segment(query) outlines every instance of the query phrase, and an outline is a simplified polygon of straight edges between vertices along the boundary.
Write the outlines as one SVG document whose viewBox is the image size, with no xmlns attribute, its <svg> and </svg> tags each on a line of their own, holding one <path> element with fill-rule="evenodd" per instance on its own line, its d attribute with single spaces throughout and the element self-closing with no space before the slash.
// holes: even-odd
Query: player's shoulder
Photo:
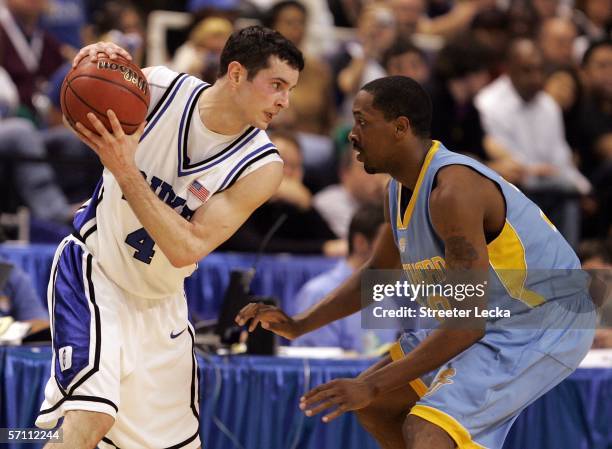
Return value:
<svg viewBox="0 0 612 449">
<path fill-rule="evenodd" d="M 147 79 L 148 83 L 157 87 L 162 87 L 166 88 L 181 74 L 163 66 L 153 66 L 142 69 L 143 73 Z"/>
<path fill-rule="evenodd" d="M 441 167 L 436 174 L 436 179 L 435 184 L 430 193 L 430 202 L 432 205 L 436 204 L 443 208 L 452 204 L 463 203 L 469 203 L 479 197 L 483 190 L 488 188 L 489 183 L 493 187 L 490 180 L 472 168 L 466 165 L 453 164 Z"/>
</svg>

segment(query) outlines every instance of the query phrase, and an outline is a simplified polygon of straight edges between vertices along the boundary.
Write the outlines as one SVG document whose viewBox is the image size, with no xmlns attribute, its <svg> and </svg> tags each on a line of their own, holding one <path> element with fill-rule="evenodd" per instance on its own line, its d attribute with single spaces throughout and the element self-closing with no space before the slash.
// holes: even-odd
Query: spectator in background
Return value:
<svg viewBox="0 0 612 449">
<path fill-rule="evenodd" d="M 375 79 L 385 76 L 385 71 L 381 64 L 383 54 L 394 42 L 396 35 L 396 23 L 391 9 L 382 3 L 373 3 L 364 7 L 360 15 L 356 32 L 356 40 L 348 42 L 333 59 L 332 64 L 338 96 L 339 112 L 342 123 L 347 124 L 352 123 L 352 99 L 362 85 Z"/>
<path fill-rule="evenodd" d="M 503 72 L 505 60 L 504 59 L 507 52 L 507 47 L 509 40 L 509 18 L 507 13 L 497 8 L 489 8 L 478 13 L 472 22 L 470 29 L 471 34 L 476 41 L 482 46 L 487 49 L 489 69 L 493 78 L 495 78 Z"/>
<path fill-rule="evenodd" d="M 574 166 L 571 151 L 565 139 L 561 110 L 551 97 L 543 91 L 544 77 L 542 56 L 532 40 L 518 39 L 510 45 L 508 59 L 508 74 L 500 77 L 480 92 L 476 98 L 475 103 L 480 113 L 485 131 L 496 143 L 495 151 L 487 149 L 493 159 L 509 159 L 524 166 L 527 172 L 519 184 L 556 224 L 567 240 L 573 245 L 577 245 L 579 234 L 579 212 L 577 200 L 570 197 L 576 193 L 585 194 L 590 191 L 590 184 Z"/>
<path fill-rule="evenodd" d="M 429 89 L 434 113 L 432 118 L 431 133 L 455 151 L 462 153 L 468 153 L 483 161 L 487 158 L 483 147 L 484 133 L 481 126 L 479 114 L 473 103 L 474 97 L 490 80 L 487 50 L 472 38 L 468 37 L 449 42 L 438 54 L 435 62 L 432 81 Z"/>
<path fill-rule="evenodd" d="M 274 119 L 273 125 L 287 127 L 299 132 L 318 135 L 328 136 L 335 121 L 335 106 L 332 93 L 333 82 L 330 68 L 326 62 L 311 53 L 305 52 L 303 47 L 308 18 L 307 11 L 303 3 L 295 0 L 283 0 L 273 5 L 264 17 L 263 24 L 268 27 L 274 29 L 282 34 L 304 52 L 305 63 L 304 68 L 300 75 L 300 82 L 292 92 L 291 104 Z"/>
<path fill-rule="evenodd" d="M 323 254 L 336 257 L 346 255 L 348 248 L 346 242 L 338 239 L 320 215 L 312 206 L 312 195 L 302 182 L 303 173 L 301 149 L 293 132 L 274 131 L 270 136 L 271 140 L 277 148 L 284 163 L 284 177 L 275 195 L 254 212 L 238 231 L 219 248 L 223 251 L 234 251 L 253 252 L 258 250 L 263 238 L 281 216 L 286 215 L 286 219 L 273 236 L 266 248 L 267 252 L 282 252 L 304 254 Z"/>
<path fill-rule="evenodd" d="M 586 52 L 582 62 L 582 72 L 585 85 L 586 94 L 580 106 L 579 120 L 575 125 L 576 144 L 581 158 L 583 171 L 592 177 L 597 168 L 602 168 L 612 160 L 612 40 L 604 40 L 592 44 Z"/>
<path fill-rule="evenodd" d="M 196 24 L 190 33 L 187 41 L 177 49 L 172 62 L 172 69 L 178 72 L 188 73 L 198 77 L 209 83 L 215 82 L 219 65 L 219 58 L 226 41 L 233 31 L 233 25 L 228 19 L 220 17 L 206 17 Z"/>
<path fill-rule="evenodd" d="M 83 46 L 83 36 L 82 32 L 86 26 L 87 20 L 85 8 L 86 0 L 48 0 L 49 7 L 42 18 L 42 27 L 46 30 L 62 43 L 67 45 L 75 51 Z"/>
<path fill-rule="evenodd" d="M 370 175 L 365 172 L 363 164 L 356 159 L 356 152 L 347 147 L 341 157 L 339 171 L 340 183 L 329 186 L 319 192 L 314 196 L 313 203 L 314 207 L 325 220 L 329 226 L 339 238 L 346 239 L 348 236 L 351 217 L 355 214 L 358 208 L 370 204 L 382 205 L 384 200 L 384 188 L 388 180 L 387 176 L 382 174 Z"/>
<path fill-rule="evenodd" d="M 406 76 L 411 78 L 423 85 L 427 85 L 430 77 L 430 70 L 425 52 L 419 48 L 410 41 L 400 36 L 383 55 L 382 63 L 387 75 L 392 76 Z"/>
<path fill-rule="evenodd" d="M 362 266 L 371 256 L 377 234 L 384 221 L 384 214 L 382 205 L 369 205 L 359 208 L 351 219 L 348 236 L 349 252 L 346 258 L 338 262 L 334 268 L 315 277 L 303 285 L 296 295 L 295 300 L 292 304 L 290 313 L 295 314 L 306 311 L 339 286 L 358 268 Z M 374 350 L 382 344 L 392 342 L 397 334 L 395 330 L 366 330 L 361 327 L 361 318 L 360 313 L 356 313 L 296 339 L 291 342 L 291 346 L 326 347 L 339 347 L 345 350 L 371 355 Z"/>
<path fill-rule="evenodd" d="M 584 241 L 579 245 L 578 253 L 583 269 L 589 271 L 594 271 L 591 275 L 596 277 L 600 280 L 607 284 L 608 289 L 612 288 L 612 237 L 605 240 L 597 239 Z M 593 348 L 612 348 L 612 299 L 608 291 L 607 295 L 603 298 L 605 302 L 598 306 L 598 326 L 593 344 Z"/>
<path fill-rule="evenodd" d="M 4 69 L 0 66 L 0 110 L 4 113 L 0 117 L 0 156 L 4 157 L 0 164 L 0 181 L 3 191 L 2 199 L 4 204 L 0 203 L 0 209 L 9 208 L 15 203 L 23 202 L 31 211 L 32 215 L 38 218 L 63 222 L 71 221 L 73 211 L 62 191 L 56 183 L 52 167 L 46 162 L 47 152 L 41 135 L 31 122 L 22 118 L 7 118 L 17 105 L 19 100 L 17 89 Z M 30 160 L 20 160 L 22 158 Z"/>
<path fill-rule="evenodd" d="M 478 13 L 495 7 L 495 0 L 470 0 L 456 1 L 438 8 L 434 6 L 432 1 L 418 0 L 390 0 L 398 25 L 398 33 L 404 38 L 410 38 L 416 33 L 424 35 L 434 35 L 449 39 L 455 37 L 468 30 L 471 22 Z"/>
<path fill-rule="evenodd" d="M 577 0 L 573 15 L 573 19 L 578 29 L 579 35 L 576 46 L 578 55 L 581 59 L 588 46 L 593 42 L 606 39 L 612 39 L 612 3 L 608 0 Z"/>
<path fill-rule="evenodd" d="M 40 114 L 44 115 L 47 105 L 44 95 L 40 94 L 44 91 L 43 85 L 49 78 L 64 62 L 59 42 L 47 32 L 40 27 L 39 21 L 47 5 L 46 0 L 6 0 L 5 4 L 0 6 L 0 66 L 4 67 L 16 86 L 19 93 L 20 107 L 19 114 L 38 121 Z"/>
<path fill-rule="evenodd" d="M 30 333 L 35 333 L 49 327 L 48 313 L 41 299 L 36 292 L 30 277 L 19 267 L 13 265 L 10 271 L 8 278 L 5 284 L 0 286 L 0 317 L 8 316 L 12 317 L 15 321 L 27 322 L 31 325 Z M 0 244 L 4 242 L 5 238 L 4 234 L 0 228 Z M 0 262 L 8 264 L 7 260 L 0 256 Z"/>
<path fill-rule="evenodd" d="M 612 230 L 612 210 L 609 206 L 612 202 L 612 40 L 606 40 L 593 43 L 585 53 L 582 64 L 582 73 L 585 84 L 585 94 L 579 106 L 577 116 L 570 133 L 574 140 L 573 145 L 577 148 L 580 157 L 582 170 L 590 179 L 594 186 L 594 192 L 586 226 L 587 235 L 595 237 L 606 237 Z"/>
<path fill-rule="evenodd" d="M 576 27 L 572 21 L 568 19 L 559 17 L 552 17 L 544 20 L 540 27 L 538 35 L 538 45 L 541 51 L 544 62 L 545 71 L 549 73 L 553 70 L 560 67 L 574 67 L 576 61 L 575 44 L 577 36 L 577 31 Z"/>
<path fill-rule="evenodd" d="M 109 40 L 123 47 L 132 55 L 133 61 L 137 66 L 142 66 L 144 59 L 144 49 L 145 35 L 144 20 L 139 9 L 136 5 L 128 0 L 112 0 L 103 2 L 99 8 L 95 9 L 92 15 L 92 20 L 93 26 L 88 32 L 87 42 L 89 43 L 101 40 Z"/>
</svg>

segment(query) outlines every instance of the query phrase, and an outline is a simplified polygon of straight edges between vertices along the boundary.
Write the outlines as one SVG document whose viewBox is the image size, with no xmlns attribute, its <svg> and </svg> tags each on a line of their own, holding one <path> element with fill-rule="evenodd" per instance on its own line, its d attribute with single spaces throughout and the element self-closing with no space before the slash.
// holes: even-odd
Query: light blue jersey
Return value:
<svg viewBox="0 0 612 449">
<path fill-rule="evenodd" d="M 440 426 L 454 439 L 459 449 L 486 448 L 501 448 L 507 432 L 521 410 L 565 378 L 575 369 L 590 347 L 593 337 L 594 311 L 581 276 L 579 260 L 570 246 L 538 207 L 497 173 L 471 158 L 448 151 L 440 142 L 435 141 L 427 154 L 410 200 L 401 196 L 411 194 L 393 179 L 389 187 L 390 219 L 403 267 L 410 280 L 418 282 L 425 270 L 445 269 L 445 251 L 443 242 L 433 228 L 429 208 L 429 199 L 438 171 L 445 166 L 454 165 L 468 166 L 498 185 L 506 203 L 506 219 L 502 231 L 487 246 L 490 264 L 488 308 L 498 307 L 512 311 L 511 319 L 488 319 L 485 335 L 482 339 L 437 370 L 409 382 L 420 398 L 411 413 Z M 390 353 L 396 361 L 421 343 L 431 331 L 406 332 Z M 573 275 L 579 282 L 567 282 Z M 521 322 L 530 324 L 521 327 Z"/>
</svg>

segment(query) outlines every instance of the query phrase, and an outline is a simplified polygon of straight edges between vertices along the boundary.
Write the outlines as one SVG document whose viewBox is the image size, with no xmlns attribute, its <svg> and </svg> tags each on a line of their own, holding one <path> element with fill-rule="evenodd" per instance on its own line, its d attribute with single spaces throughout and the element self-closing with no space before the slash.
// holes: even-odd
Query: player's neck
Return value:
<svg viewBox="0 0 612 449">
<path fill-rule="evenodd" d="M 248 124 L 242 116 L 241 111 L 235 104 L 231 96 L 226 93 L 229 91 L 221 86 L 222 82 L 218 81 L 203 92 L 198 101 L 198 111 L 202 122 L 207 129 L 216 133 L 224 135 L 234 135 L 243 131 Z"/>
<path fill-rule="evenodd" d="M 395 165 L 395 171 L 389 174 L 404 186 L 412 190 L 414 190 L 426 156 L 433 143 L 431 139 L 422 139 L 415 141 L 415 144 L 408 148 L 406 148 L 401 157 Z"/>
</svg>

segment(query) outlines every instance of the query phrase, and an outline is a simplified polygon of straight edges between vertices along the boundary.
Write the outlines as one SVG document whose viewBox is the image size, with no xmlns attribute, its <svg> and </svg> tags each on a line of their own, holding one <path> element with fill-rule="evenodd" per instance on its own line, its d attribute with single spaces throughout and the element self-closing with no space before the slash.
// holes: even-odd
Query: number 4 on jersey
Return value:
<svg viewBox="0 0 612 449">
<path fill-rule="evenodd" d="M 136 250 L 133 256 L 136 259 L 146 264 L 150 264 L 155 253 L 154 247 L 155 243 L 153 239 L 148 234 L 144 228 L 141 228 L 127 235 L 125 242 Z"/>
</svg>

